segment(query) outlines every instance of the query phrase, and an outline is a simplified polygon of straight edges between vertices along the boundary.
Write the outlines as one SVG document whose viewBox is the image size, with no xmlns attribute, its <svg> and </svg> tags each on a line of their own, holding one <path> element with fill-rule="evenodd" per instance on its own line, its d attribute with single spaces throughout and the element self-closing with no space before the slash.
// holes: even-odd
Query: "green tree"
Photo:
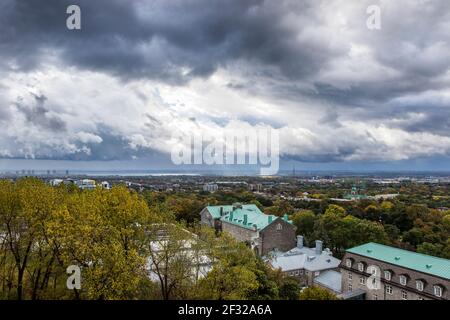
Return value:
<svg viewBox="0 0 450 320">
<path fill-rule="evenodd" d="M 227 234 L 223 234 L 213 241 L 211 253 L 213 267 L 206 277 L 200 280 L 198 286 L 198 297 L 204 299 L 227 300 L 241 300 L 246 299 L 260 287 L 255 272 L 257 262 L 254 254 L 245 244 L 237 242 Z"/>
<path fill-rule="evenodd" d="M 297 279 L 289 277 L 284 277 L 280 285 L 279 294 L 280 299 L 289 300 L 297 300 L 299 296 L 300 290 L 300 285 Z"/>
<path fill-rule="evenodd" d="M 316 239 L 322 239 L 332 250 L 338 257 L 341 257 L 346 249 L 368 242 L 389 243 L 389 239 L 382 225 L 374 222 L 348 215 L 343 208 L 335 205 L 330 205 L 324 214 L 320 215 L 315 225 L 315 231 Z"/>
<path fill-rule="evenodd" d="M 304 236 L 308 239 L 310 239 L 314 231 L 314 225 L 317 219 L 316 215 L 310 210 L 301 210 L 303 211 L 296 212 L 292 217 L 293 224 L 297 227 L 296 233 L 299 235 L 303 235 Z"/>
<path fill-rule="evenodd" d="M 338 300 L 338 299 L 335 294 L 332 293 L 325 289 L 315 286 L 311 287 L 309 287 L 302 290 L 299 296 L 299 300 Z"/>
</svg>

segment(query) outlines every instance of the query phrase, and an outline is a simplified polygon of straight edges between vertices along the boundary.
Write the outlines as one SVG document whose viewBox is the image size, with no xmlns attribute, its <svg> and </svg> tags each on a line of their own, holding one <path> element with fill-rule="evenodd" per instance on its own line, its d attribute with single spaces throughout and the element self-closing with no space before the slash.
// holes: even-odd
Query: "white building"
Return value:
<svg viewBox="0 0 450 320">
<path fill-rule="evenodd" d="M 204 185 L 203 186 L 203 191 L 214 192 L 218 190 L 218 185 L 216 184 L 206 184 Z"/>
<path fill-rule="evenodd" d="M 103 189 L 107 189 L 107 190 L 111 189 L 111 186 L 109 182 L 105 181 L 103 181 L 102 183 L 101 181 L 101 186 Z"/>
<path fill-rule="evenodd" d="M 325 288 L 330 289 L 337 293 L 334 289 L 338 288 L 337 283 L 340 283 L 340 274 L 339 270 L 340 260 L 332 256 L 332 252 L 327 248 L 323 251 L 322 246 L 322 241 L 316 239 L 315 247 L 311 248 L 305 247 L 303 243 L 303 236 L 297 236 L 297 246 L 286 252 L 274 252 L 269 254 L 267 258 L 271 266 L 275 269 L 279 269 L 284 273 L 290 276 L 297 278 L 302 286 L 308 286 L 319 285 Z M 331 283 L 327 284 L 328 279 Z"/>
<path fill-rule="evenodd" d="M 150 279 L 153 281 L 161 281 L 160 277 L 170 277 L 170 272 L 166 273 L 164 267 L 167 262 L 182 265 L 188 265 L 187 274 L 197 280 L 205 277 L 212 269 L 212 262 L 210 258 L 201 247 L 200 240 L 197 235 L 192 233 L 173 224 L 159 224 L 155 226 L 156 234 L 150 242 L 151 253 L 147 261 L 146 269 Z M 175 234 L 171 235 L 172 231 Z"/>
<path fill-rule="evenodd" d="M 50 185 L 53 186 L 57 186 L 64 182 L 62 179 L 53 179 L 49 181 Z"/>
<path fill-rule="evenodd" d="M 75 182 L 75 183 L 80 189 L 85 190 L 92 190 L 96 188 L 96 183 L 94 180 L 88 179 L 83 179 Z"/>
</svg>

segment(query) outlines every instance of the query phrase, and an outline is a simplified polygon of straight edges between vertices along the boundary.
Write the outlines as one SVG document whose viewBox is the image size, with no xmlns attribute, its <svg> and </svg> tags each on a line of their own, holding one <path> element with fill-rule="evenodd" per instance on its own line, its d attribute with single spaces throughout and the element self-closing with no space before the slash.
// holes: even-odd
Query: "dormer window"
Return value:
<svg viewBox="0 0 450 320">
<path fill-rule="evenodd" d="M 351 268 L 352 267 L 352 263 L 351 259 L 346 259 L 346 267 Z"/>
<path fill-rule="evenodd" d="M 392 275 L 390 271 L 385 271 L 384 274 L 385 280 L 390 281 L 391 281 Z"/>
<path fill-rule="evenodd" d="M 360 272 L 364 272 L 364 263 L 360 262 L 359 264 L 358 262 L 358 269 Z"/>
<path fill-rule="evenodd" d="M 406 286 L 407 282 L 407 277 L 403 275 L 400 275 L 400 284 L 404 286 Z"/>
<path fill-rule="evenodd" d="M 434 288 L 434 295 L 437 297 L 442 297 L 442 287 L 438 285 L 436 285 L 432 288 Z"/>
<path fill-rule="evenodd" d="M 417 280 L 416 283 L 416 289 L 419 291 L 423 291 L 424 287 L 424 282 L 419 280 Z"/>
</svg>

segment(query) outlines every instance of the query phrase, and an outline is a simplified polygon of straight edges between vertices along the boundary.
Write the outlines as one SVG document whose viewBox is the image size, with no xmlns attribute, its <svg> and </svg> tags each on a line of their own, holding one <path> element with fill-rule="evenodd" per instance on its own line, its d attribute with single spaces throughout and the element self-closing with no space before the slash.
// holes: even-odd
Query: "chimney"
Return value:
<svg viewBox="0 0 450 320">
<path fill-rule="evenodd" d="M 220 207 L 220 216 L 223 216 L 223 207 Z"/>
<path fill-rule="evenodd" d="M 233 212 L 231 212 L 229 216 L 229 220 L 232 221 L 233 221 Z"/>
<path fill-rule="evenodd" d="M 268 224 L 271 224 L 273 220 L 273 218 L 270 214 L 268 217 Z"/>
<path fill-rule="evenodd" d="M 286 214 L 285 213 L 283 219 L 286 221 L 288 221 L 288 215 Z"/>
<path fill-rule="evenodd" d="M 316 244 L 315 251 L 316 254 L 319 255 L 322 253 L 322 246 L 323 242 L 320 240 L 316 240 L 315 243 Z"/>
<path fill-rule="evenodd" d="M 242 204 L 240 203 L 233 203 L 232 208 L 233 211 L 237 209 L 242 209 Z"/>
<path fill-rule="evenodd" d="M 297 248 L 303 248 L 303 236 L 299 235 L 297 237 Z"/>
<path fill-rule="evenodd" d="M 246 225 L 247 225 L 248 221 L 248 217 L 247 214 L 244 214 L 243 220 L 243 224 Z"/>
</svg>

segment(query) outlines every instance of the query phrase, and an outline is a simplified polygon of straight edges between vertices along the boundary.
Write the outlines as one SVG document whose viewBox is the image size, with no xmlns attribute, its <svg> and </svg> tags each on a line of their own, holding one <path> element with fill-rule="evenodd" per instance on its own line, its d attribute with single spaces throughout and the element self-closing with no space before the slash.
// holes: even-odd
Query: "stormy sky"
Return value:
<svg viewBox="0 0 450 320">
<path fill-rule="evenodd" d="M 131 0 L 1 0 L 0 7 L 0 165 L 11 168 L 27 159 L 38 161 L 92 162 L 103 168 L 121 163 L 124 167 L 160 165 L 166 161 L 173 144 L 172 132 L 212 132 L 270 127 L 279 132 L 282 161 L 290 164 L 297 161 L 299 168 L 364 168 L 364 164 L 383 167 L 421 169 L 449 169 L 450 138 L 450 3 L 446 0 L 276 0 Z M 81 30 L 68 30 L 66 8 L 74 3 L 81 8 Z M 378 5 L 381 10 L 381 30 L 372 30 L 366 26 L 369 5 Z"/>
</svg>

